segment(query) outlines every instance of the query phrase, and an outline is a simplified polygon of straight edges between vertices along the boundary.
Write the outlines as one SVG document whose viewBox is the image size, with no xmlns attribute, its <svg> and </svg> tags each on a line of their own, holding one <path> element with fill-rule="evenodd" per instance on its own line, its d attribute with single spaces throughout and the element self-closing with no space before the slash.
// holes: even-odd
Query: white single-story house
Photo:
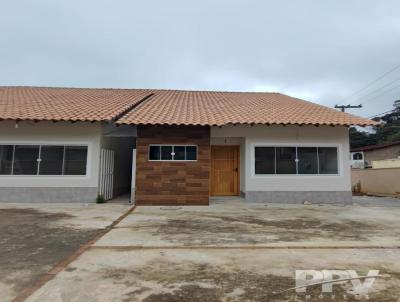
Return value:
<svg viewBox="0 0 400 302">
<path fill-rule="evenodd" d="M 374 125 L 372 121 L 278 93 L 251 93 L 132 89 L 98 89 L 31 87 L 0 87 L 0 202 L 94 202 L 99 195 L 108 200 L 118 195 L 130 192 L 133 202 L 139 205 L 182 204 L 193 205 L 208 205 L 210 196 L 229 196 L 240 195 L 250 202 L 302 202 L 345 203 L 351 201 L 351 189 L 348 128 L 352 125 Z"/>
</svg>

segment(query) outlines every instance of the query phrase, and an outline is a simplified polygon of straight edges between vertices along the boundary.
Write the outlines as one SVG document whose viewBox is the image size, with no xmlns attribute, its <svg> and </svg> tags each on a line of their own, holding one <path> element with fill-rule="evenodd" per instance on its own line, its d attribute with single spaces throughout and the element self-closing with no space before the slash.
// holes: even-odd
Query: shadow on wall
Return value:
<svg viewBox="0 0 400 302">
<path fill-rule="evenodd" d="M 104 137 L 103 139 L 102 148 L 109 149 L 114 151 L 114 166 L 113 189 L 113 196 L 116 197 L 125 194 L 130 193 L 131 184 L 132 168 L 132 152 L 135 147 L 136 149 L 136 141 L 134 137 Z"/>
</svg>

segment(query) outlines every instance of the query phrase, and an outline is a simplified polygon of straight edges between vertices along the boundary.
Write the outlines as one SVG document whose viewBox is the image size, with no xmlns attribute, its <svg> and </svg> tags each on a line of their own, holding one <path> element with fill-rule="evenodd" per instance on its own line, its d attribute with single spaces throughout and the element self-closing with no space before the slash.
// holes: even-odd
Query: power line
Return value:
<svg viewBox="0 0 400 302">
<path fill-rule="evenodd" d="M 374 100 L 379 96 L 380 96 L 394 90 L 395 89 L 400 87 L 400 85 L 397 85 L 393 87 L 384 91 L 381 93 L 371 98 L 367 98 L 366 100 L 362 101 L 362 104 L 365 104 Z"/>
<path fill-rule="evenodd" d="M 357 94 L 363 91 L 369 87 L 373 84 L 377 82 L 389 74 L 400 68 L 400 64 L 399 64 L 389 70 L 377 78 L 372 81 L 368 83 L 360 89 L 351 94 L 347 97 L 343 99 L 343 101 L 347 100 Z"/>
<path fill-rule="evenodd" d="M 367 117 L 370 118 L 372 118 L 381 116 L 385 114 L 390 113 L 396 110 L 393 109 L 385 112 L 384 112 L 371 116 Z"/>
<path fill-rule="evenodd" d="M 398 78 L 378 88 L 363 96 L 361 96 L 355 99 L 353 102 L 355 102 L 371 95 L 375 94 L 375 93 L 380 91 L 382 89 L 387 87 L 396 82 L 400 80 L 400 78 Z"/>
</svg>

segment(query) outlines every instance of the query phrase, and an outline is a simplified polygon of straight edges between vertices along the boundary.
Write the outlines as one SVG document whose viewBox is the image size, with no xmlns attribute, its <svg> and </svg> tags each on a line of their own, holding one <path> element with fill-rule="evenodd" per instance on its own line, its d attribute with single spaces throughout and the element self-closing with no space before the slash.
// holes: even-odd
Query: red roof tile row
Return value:
<svg viewBox="0 0 400 302">
<path fill-rule="evenodd" d="M 0 120 L 42 120 L 65 121 L 114 121 L 119 124 L 186 125 L 209 125 L 220 126 L 228 124 L 301 124 L 324 125 L 375 125 L 374 121 L 348 114 L 323 106 L 278 93 L 222 92 L 136 89 L 103 89 L 69 88 L 19 87 L 0 87 Z"/>
</svg>

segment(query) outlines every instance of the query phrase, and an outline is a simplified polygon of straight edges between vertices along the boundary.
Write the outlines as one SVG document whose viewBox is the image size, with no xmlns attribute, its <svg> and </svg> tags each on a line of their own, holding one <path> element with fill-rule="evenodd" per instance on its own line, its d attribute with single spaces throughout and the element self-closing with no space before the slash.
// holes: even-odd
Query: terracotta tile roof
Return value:
<svg viewBox="0 0 400 302">
<path fill-rule="evenodd" d="M 0 120 L 36 120 L 73 121 L 110 121 L 116 118 L 121 114 L 130 109 L 144 98 L 150 94 L 148 90 L 108 89 L 65 88 L 33 87 L 0 87 Z"/>
<path fill-rule="evenodd" d="M 0 120 L 42 120 L 65 121 L 115 121 L 120 124 L 157 124 L 180 125 L 214 125 L 218 126 L 229 124 L 309 124 L 332 125 L 375 125 L 373 121 L 338 111 L 334 109 L 277 93 L 214 92 L 195 91 L 133 89 L 102 89 L 68 88 L 22 87 L 0 87 Z"/>
<path fill-rule="evenodd" d="M 154 95 L 118 120 L 117 123 L 128 124 L 157 124 L 180 125 L 214 125 L 218 126 L 229 124 L 304 124 L 337 125 L 375 125 L 374 121 L 341 112 L 337 110 L 278 93 L 255 93 L 233 92 L 211 92 L 154 90 Z"/>
</svg>

